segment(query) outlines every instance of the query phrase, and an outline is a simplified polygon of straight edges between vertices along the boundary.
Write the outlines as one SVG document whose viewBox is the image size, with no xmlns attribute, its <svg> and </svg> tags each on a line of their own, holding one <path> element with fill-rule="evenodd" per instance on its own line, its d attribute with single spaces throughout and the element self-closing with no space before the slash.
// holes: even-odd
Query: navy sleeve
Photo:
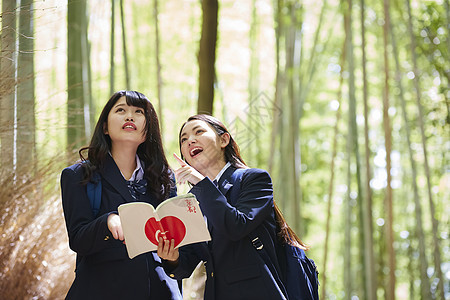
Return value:
<svg viewBox="0 0 450 300">
<path fill-rule="evenodd" d="M 163 260 L 163 266 L 165 271 L 170 277 L 179 280 L 184 279 L 190 277 L 200 261 L 204 260 L 206 259 L 200 257 L 202 252 L 204 252 L 201 247 L 207 247 L 205 242 L 183 246 L 179 248 L 179 258 L 178 262 L 175 266 L 169 261 Z"/>
<path fill-rule="evenodd" d="M 273 190 L 271 178 L 266 171 L 259 169 L 249 169 L 243 174 L 239 193 L 233 193 L 239 196 L 237 199 L 229 199 L 234 205 L 230 204 L 227 199 L 207 177 L 192 188 L 191 191 L 196 196 L 203 214 L 207 216 L 208 222 L 212 224 L 213 228 L 226 236 L 231 240 L 236 241 L 245 237 L 262 223 L 271 213 L 273 209 Z M 229 195 L 230 191 L 226 194 Z"/>
<path fill-rule="evenodd" d="M 175 178 L 174 172 L 170 171 L 171 183 L 170 193 L 169 198 L 176 197 L 177 195 L 176 179 Z"/>
<path fill-rule="evenodd" d="M 105 249 L 111 241 L 109 238 L 110 232 L 107 226 L 107 218 L 109 214 L 104 214 L 94 218 L 87 195 L 86 186 L 81 183 L 82 173 L 81 168 L 67 168 L 63 170 L 61 177 L 61 183 L 62 203 L 69 240 L 69 245 L 71 249 L 81 255 L 89 255 Z"/>
</svg>

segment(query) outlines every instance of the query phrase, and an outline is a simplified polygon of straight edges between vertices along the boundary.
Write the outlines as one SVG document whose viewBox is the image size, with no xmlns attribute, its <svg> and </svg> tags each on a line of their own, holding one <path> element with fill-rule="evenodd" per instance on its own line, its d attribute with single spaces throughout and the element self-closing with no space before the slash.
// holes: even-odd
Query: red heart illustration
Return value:
<svg viewBox="0 0 450 300">
<path fill-rule="evenodd" d="M 158 245 L 158 239 L 161 237 L 168 240 L 174 239 L 174 243 L 175 247 L 184 239 L 186 232 L 186 228 L 183 222 L 179 218 L 172 216 L 167 216 L 158 221 L 153 217 L 147 220 L 144 230 L 147 237 L 152 244 Z"/>
</svg>

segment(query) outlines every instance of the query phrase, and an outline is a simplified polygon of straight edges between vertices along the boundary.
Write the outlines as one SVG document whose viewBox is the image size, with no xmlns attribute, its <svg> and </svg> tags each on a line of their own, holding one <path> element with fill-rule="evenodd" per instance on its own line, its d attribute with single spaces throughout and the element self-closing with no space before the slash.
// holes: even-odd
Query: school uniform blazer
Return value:
<svg viewBox="0 0 450 300">
<path fill-rule="evenodd" d="M 204 261 L 207 275 L 204 300 L 253 300 L 270 300 L 285 299 L 269 270 L 252 244 L 248 235 L 259 226 L 264 226 L 269 233 L 263 242 L 270 255 L 274 257 L 275 225 L 273 202 L 273 190 L 270 176 L 266 171 L 258 169 L 247 169 L 243 175 L 240 185 L 240 191 L 233 191 L 233 183 L 232 175 L 237 169 L 231 166 L 224 173 L 221 177 L 217 187 L 207 177 L 192 188 L 190 192 L 196 195 L 203 213 L 206 217 L 209 230 L 212 238 L 210 242 L 187 245 L 179 249 L 180 256 L 175 269 L 168 260 L 163 262 L 166 272 L 173 278 L 180 279 L 189 277 L 200 261 Z"/>
<path fill-rule="evenodd" d="M 80 163 L 69 167 L 62 171 L 61 179 L 62 201 L 70 248 L 77 253 L 76 277 L 65 299 L 182 299 L 177 281 L 168 277 L 163 270 L 160 258 L 154 253 L 146 253 L 131 259 L 128 256 L 125 245 L 120 241 L 113 238 L 107 226 L 107 217 L 112 212 L 117 212 L 119 205 L 134 201 L 130 193 L 125 180 L 113 159 L 108 155 L 103 169 L 99 171 L 102 182 L 101 204 L 98 216 L 94 218 L 86 190 L 86 185 L 81 184 L 83 176 L 83 170 Z M 148 193 L 140 196 L 139 201 L 149 202 L 156 207 L 156 199 Z M 171 192 L 171 196 L 176 195 L 176 188 Z"/>
</svg>

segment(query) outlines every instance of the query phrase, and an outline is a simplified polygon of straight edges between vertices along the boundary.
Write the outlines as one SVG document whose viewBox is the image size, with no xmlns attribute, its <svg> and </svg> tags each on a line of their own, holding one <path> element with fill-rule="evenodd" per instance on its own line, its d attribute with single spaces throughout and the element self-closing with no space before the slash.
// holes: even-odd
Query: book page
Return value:
<svg viewBox="0 0 450 300">
<path fill-rule="evenodd" d="M 197 201 L 193 194 L 185 194 L 165 200 L 155 210 L 153 206 L 148 203 L 142 202 L 133 202 L 121 205 L 118 209 L 129 257 L 132 258 L 140 254 L 151 251 L 156 251 L 159 237 L 165 240 L 170 240 L 174 239 L 176 248 L 187 244 L 211 240 L 211 238 L 201 211 Z"/>
</svg>

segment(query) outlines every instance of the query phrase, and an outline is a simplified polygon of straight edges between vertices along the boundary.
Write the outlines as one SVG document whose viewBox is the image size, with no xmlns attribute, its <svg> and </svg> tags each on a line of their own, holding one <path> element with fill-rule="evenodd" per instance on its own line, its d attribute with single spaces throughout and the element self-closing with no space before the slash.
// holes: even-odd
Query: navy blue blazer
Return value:
<svg viewBox="0 0 450 300">
<path fill-rule="evenodd" d="M 259 169 L 247 169 L 242 176 L 240 191 L 233 191 L 233 180 L 232 175 L 237 169 L 233 167 L 229 167 L 220 178 L 217 188 L 207 177 L 192 188 L 190 192 L 196 195 L 203 213 L 206 217 L 212 240 L 206 243 L 200 243 L 184 246 L 179 249 L 180 256 L 176 268 L 171 267 L 170 262 L 164 261 L 165 270 L 172 278 L 181 279 L 189 277 L 200 261 L 204 261 L 207 274 L 204 300 L 210 300 L 247 300 L 258 299 L 276 300 L 285 298 L 268 269 L 252 244 L 248 235 L 259 226 L 264 226 L 269 233 L 263 243 L 271 255 L 275 255 L 275 222 L 273 204 L 273 190 L 270 176 L 266 171 Z"/>
<path fill-rule="evenodd" d="M 62 170 L 61 181 L 62 201 L 70 248 L 77 253 L 77 263 L 75 279 L 67 295 L 66 299 L 170 299 L 182 299 L 178 282 L 168 277 L 163 270 L 161 261 L 156 252 L 146 253 L 131 259 L 128 256 L 125 245 L 120 241 L 114 239 L 107 226 L 107 218 L 110 213 L 117 210 L 119 205 L 134 201 L 130 193 L 125 180 L 113 159 L 108 155 L 104 167 L 100 172 L 102 183 L 101 205 L 98 216 L 94 217 L 87 195 L 86 186 L 81 183 L 83 176 L 83 169 L 80 163 L 71 166 Z M 155 198 L 148 194 L 141 195 L 139 201 L 149 202 L 156 207 L 158 203 Z M 176 189 L 171 191 L 171 196 L 176 195 Z"/>
</svg>

